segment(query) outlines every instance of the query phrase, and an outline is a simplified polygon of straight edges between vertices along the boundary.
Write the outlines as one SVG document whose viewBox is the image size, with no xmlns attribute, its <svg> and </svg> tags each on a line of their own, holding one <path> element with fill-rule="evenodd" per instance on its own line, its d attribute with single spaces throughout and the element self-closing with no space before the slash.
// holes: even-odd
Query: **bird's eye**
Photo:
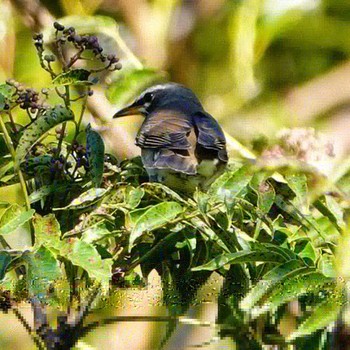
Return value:
<svg viewBox="0 0 350 350">
<path fill-rule="evenodd" d="M 143 98 L 144 102 L 151 102 L 153 98 L 153 94 L 151 93 L 146 93 Z"/>
</svg>

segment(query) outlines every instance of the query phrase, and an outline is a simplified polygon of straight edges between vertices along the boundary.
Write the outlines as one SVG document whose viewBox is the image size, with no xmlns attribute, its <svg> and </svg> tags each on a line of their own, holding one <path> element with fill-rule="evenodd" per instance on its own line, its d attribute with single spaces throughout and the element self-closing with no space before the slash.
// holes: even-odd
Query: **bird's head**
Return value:
<svg viewBox="0 0 350 350">
<path fill-rule="evenodd" d="M 189 89 L 179 84 L 173 83 L 167 83 L 154 86 L 147 89 L 131 104 L 117 112 L 113 117 L 114 118 L 130 115 L 141 114 L 146 116 L 155 111 L 162 110 L 170 110 L 188 113 L 192 113 L 193 110 L 202 110 L 202 106 L 195 94 Z"/>
</svg>

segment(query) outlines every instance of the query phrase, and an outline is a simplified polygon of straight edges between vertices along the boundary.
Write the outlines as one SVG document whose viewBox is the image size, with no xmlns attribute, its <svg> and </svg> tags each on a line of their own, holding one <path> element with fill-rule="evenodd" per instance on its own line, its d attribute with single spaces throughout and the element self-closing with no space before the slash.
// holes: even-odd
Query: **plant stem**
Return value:
<svg viewBox="0 0 350 350">
<path fill-rule="evenodd" d="M 11 155 L 14 162 L 15 162 L 16 152 L 13 145 L 10 135 L 9 135 L 1 115 L 0 116 L 0 128 L 4 135 L 4 139 L 7 147 Z M 22 172 L 20 169 L 19 165 L 15 167 L 15 171 L 16 171 L 19 178 L 20 184 L 23 194 L 25 201 L 26 210 L 30 210 L 31 209 L 29 197 L 28 195 L 26 183 Z M 30 225 L 30 231 L 32 243 L 33 245 L 35 241 L 34 233 L 32 225 Z"/>
<path fill-rule="evenodd" d="M 61 150 L 62 145 L 65 133 L 67 122 L 62 123 L 62 127 L 60 137 L 58 143 L 56 157 L 59 157 Z M 70 93 L 69 86 L 65 86 L 65 95 L 64 99 L 65 105 L 67 109 L 70 109 Z"/>
</svg>

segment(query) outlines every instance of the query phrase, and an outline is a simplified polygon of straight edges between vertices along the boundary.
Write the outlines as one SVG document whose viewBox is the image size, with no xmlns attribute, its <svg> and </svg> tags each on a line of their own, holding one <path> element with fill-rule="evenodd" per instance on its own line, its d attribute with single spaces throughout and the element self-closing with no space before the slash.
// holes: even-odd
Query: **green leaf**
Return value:
<svg viewBox="0 0 350 350">
<path fill-rule="evenodd" d="M 328 217 L 331 222 L 335 224 L 335 225 L 339 231 L 344 229 L 345 228 L 344 217 L 344 213 L 342 208 L 338 202 L 331 196 L 327 195 L 324 196 L 325 203 L 321 202 L 321 200 L 316 201 L 315 206 L 322 214 Z"/>
<path fill-rule="evenodd" d="M 103 198 L 105 194 L 109 191 L 109 189 L 99 188 L 92 188 L 83 193 L 78 197 L 73 200 L 70 204 L 65 207 L 59 208 L 54 208 L 55 211 L 62 210 L 70 209 L 73 210 L 82 209 L 90 206 L 94 204 L 98 201 Z"/>
<path fill-rule="evenodd" d="M 135 69 L 123 70 L 118 75 L 119 79 L 117 79 L 110 84 L 106 92 L 106 95 L 109 101 L 114 104 L 123 105 L 129 102 L 137 96 L 144 90 L 148 87 L 156 83 L 164 80 L 160 73 L 155 70 L 147 68 L 142 68 L 140 69 Z"/>
<path fill-rule="evenodd" d="M 260 210 L 265 214 L 267 214 L 270 210 L 275 200 L 275 195 L 276 197 L 275 191 L 273 187 L 269 182 L 265 181 L 259 185 L 258 190 L 258 200 L 257 205 Z"/>
<path fill-rule="evenodd" d="M 0 251 L 0 281 L 4 278 L 6 271 L 7 268 L 11 261 L 11 256 L 8 252 L 4 251 Z"/>
<path fill-rule="evenodd" d="M 224 202 L 231 201 L 240 194 L 243 190 L 249 183 L 253 175 L 250 170 L 250 166 L 243 166 L 237 170 L 233 172 L 227 172 L 220 176 L 212 185 L 209 190 L 209 195 L 214 195 L 218 199 Z"/>
<path fill-rule="evenodd" d="M 23 160 L 26 155 L 36 142 L 48 131 L 55 126 L 66 121 L 73 120 L 74 116 L 73 112 L 69 109 L 58 105 L 53 108 L 46 111 L 42 114 L 38 116 L 36 120 L 26 128 L 20 140 L 16 151 L 15 164 L 19 165 Z"/>
<path fill-rule="evenodd" d="M 142 234 L 163 226 L 183 212 L 183 208 L 179 203 L 175 202 L 164 202 L 156 205 L 151 206 L 142 209 L 141 215 L 137 215 L 139 214 L 140 209 L 137 209 L 129 213 L 130 223 L 133 227 L 130 235 L 129 242 L 129 247 L 132 247 L 135 240 L 141 236 Z"/>
<path fill-rule="evenodd" d="M 90 85 L 93 83 L 89 81 L 88 80 L 90 73 L 90 72 L 84 69 L 78 68 L 80 69 L 73 69 L 67 72 L 64 72 L 55 77 L 52 81 L 53 85 L 57 86 L 74 85 Z"/>
<path fill-rule="evenodd" d="M 275 287 L 270 295 L 266 300 L 265 304 L 260 307 L 257 307 L 252 310 L 252 315 L 254 318 L 264 313 L 277 309 L 281 305 L 293 300 L 304 294 L 309 293 L 316 293 L 328 284 L 329 285 L 334 283 L 332 279 L 325 276 L 322 273 L 314 271 L 315 272 L 308 272 L 304 274 L 299 274 L 284 281 Z"/>
<path fill-rule="evenodd" d="M 28 211 L 23 212 L 14 218 L 7 222 L 7 223 L 0 227 L 0 235 L 6 235 L 11 233 L 28 221 L 32 218 L 35 212 L 35 209 L 31 209 Z"/>
<path fill-rule="evenodd" d="M 130 186 L 129 185 L 126 189 L 125 196 L 125 202 L 126 206 L 130 209 L 135 209 L 140 203 L 145 193 L 145 192 L 142 188 L 138 187 L 139 188 L 134 188 Z"/>
<path fill-rule="evenodd" d="M 111 231 L 107 229 L 106 225 L 103 223 L 88 228 L 88 229 L 83 232 L 81 239 L 84 241 L 88 243 L 92 243 L 100 240 L 108 236 L 111 236 L 112 232 Z"/>
<path fill-rule="evenodd" d="M 310 241 L 304 240 L 299 241 L 301 242 L 297 242 L 295 252 L 297 252 L 299 257 L 303 258 L 307 258 L 312 260 L 314 262 L 316 259 L 316 252 L 312 245 Z"/>
<path fill-rule="evenodd" d="M 151 195 L 159 198 L 165 200 L 170 199 L 173 201 L 177 201 L 184 204 L 187 204 L 186 200 L 185 200 L 177 193 L 168 187 L 160 183 L 150 183 L 146 182 L 148 183 L 143 183 L 140 187 L 145 190 L 145 192 L 149 193 Z"/>
<path fill-rule="evenodd" d="M 112 259 L 102 259 L 95 247 L 93 245 L 81 240 L 76 239 L 71 243 L 69 249 L 66 253 L 67 258 L 71 260 L 74 265 L 79 266 L 86 270 L 90 276 L 101 282 L 104 287 L 108 287 L 109 281 L 111 277 Z"/>
<path fill-rule="evenodd" d="M 14 165 L 13 161 L 11 161 L 9 162 L 0 168 L 0 181 L 1 179 L 8 171 L 12 169 Z"/>
<path fill-rule="evenodd" d="M 11 86 L 5 83 L 6 84 L 0 84 L 0 94 L 4 96 L 5 98 L 10 99 L 15 91 L 15 89 Z"/>
<path fill-rule="evenodd" d="M 310 268 L 305 268 L 303 262 L 300 260 L 291 260 L 275 267 L 265 274 L 261 280 L 255 285 L 243 299 L 240 304 L 241 309 L 248 312 L 270 291 L 277 285 L 286 279 L 291 277 L 301 271 L 306 269 L 310 272 Z"/>
<path fill-rule="evenodd" d="M 7 84 L 0 84 L 0 111 L 2 111 L 6 109 L 5 106 L 8 105 L 13 94 L 14 90 L 14 88 L 13 88 Z"/>
<path fill-rule="evenodd" d="M 99 187 L 101 184 L 103 175 L 104 167 L 104 160 L 105 146 L 102 138 L 99 133 L 92 129 L 89 123 L 86 129 L 86 145 L 87 153 L 89 164 L 89 170 L 92 178 L 92 182 L 95 187 Z"/>
<path fill-rule="evenodd" d="M 343 303 L 342 300 L 341 293 L 334 291 L 334 295 L 328 296 L 325 301 L 316 306 L 311 315 L 291 334 L 289 336 L 287 339 L 288 342 L 292 341 L 299 337 L 309 335 L 320 329 L 328 327 L 331 323 L 336 321 L 339 314 L 342 308 Z"/>
<path fill-rule="evenodd" d="M 59 185 L 55 184 L 56 185 L 49 185 L 40 187 L 38 190 L 34 191 L 29 195 L 29 199 L 30 203 L 34 203 L 39 201 L 43 199 L 49 195 L 55 192 L 60 192 L 66 190 L 70 189 L 69 188 L 66 184 Z"/>
<path fill-rule="evenodd" d="M 50 251 L 50 250 L 42 246 L 36 251 L 27 253 L 24 255 L 24 259 L 28 262 L 27 286 L 30 297 L 37 297 L 44 300 L 47 296 L 48 290 L 51 284 L 62 276 L 61 271 L 59 267 L 58 262 Z"/>
<path fill-rule="evenodd" d="M 64 247 L 65 242 L 60 239 L 61 235 L 60 226 L 54 214 L 49 214 L 43 217 L 37 214 L 33 217 L 33 226 L 34 224 L 36 243 L 35 241 L 36 246 L 44 245 L 45 247 L 50 249 L 57 253 Z"/>
<path fill-rule="evenodd" d="M 309 210 L 308 198 L 307 179 L 306 175 L 304 174 L 299 173 L 295 173 L 291 175 L 288 175 L 285 177 L 288 183 L 288 185 L 295 194 L 296 196 L 295 200 L 293 202 L 294 206 L 295 204 L 303 214 L 307 214 Z"/>
<path fill-rule="evenodd" d="M 219 269 L 229 264 L 235 264 L 251 262 L 262 262 L 279 263 L 287 261 L 284 256 L 278 253 L 270 251 L 266 249 L 257 250 L 251 251 L 246 250 L 228 254 L 223 254 L 216 257 L 207 263 L 203 265 L 192 268 L 192 271 L 204 271 L 202 270 L 214 271 Z"/>
</svg>

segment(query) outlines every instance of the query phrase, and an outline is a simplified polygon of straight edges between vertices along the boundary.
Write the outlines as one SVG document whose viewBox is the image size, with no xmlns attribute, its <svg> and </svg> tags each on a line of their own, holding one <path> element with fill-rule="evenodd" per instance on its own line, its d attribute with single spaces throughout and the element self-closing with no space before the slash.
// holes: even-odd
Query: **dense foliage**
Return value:
<svg viewBox="0 0 350 350">
<path fill-rule="evenodd" d="M 50 32 L 34 35 L 34 42 L 41 66 L 51 76 L 51 84 L 40 93 L 11 79 L 0 86 L 0 116 L 1 142 L 5 145 L 0 164 L 0 181 L 2 186 L 14 185 L 20 188 L 24 205 L 12 204 L 2 199 L 0 206 L 5 209 L 0 219 L 0 250 L 1 308 L 7 312 L 11 307 L 11 298 L 37 300 L 41 303 L 61 306 L 78 300 L 89 288 L 102 286 L 105 294 L 114 288 L 144 285 L 150 272 L 156 269 L 162 279 L 165 303 L 174 317 L 183 314 L 196 297 L 196 292 L 214 272 L 223 277 L 223 286 L 219 296 L 218 324 L 223 325 L 219 335 L 234 338 L 245 349 L 261 349 L 263 344 L 278 344 L 283 346 L 292 341 L 302 349 L 318 348 L 327 341 L 327 327 L 336 321 L 345 301 L 345 281 L 348 276 L 346 266 L 348 240 L 345 218 L 348 210 L 349 182 L 349 164 L 343 165 L 327 176 L 321 173 L 313 160 L 330 159 L 333 152 L 311 131 L 286 131 L 274 145 L 263 142 L 257 148 L 257 159 L 232 159 L 224 174 L 219 177 L 205 193 L 198 190 L 193 195 L 177 193 L 161 184 L 149 183 L 139 157 L 121 162 L 104 152 L 104 144 L 98 132 L 82 122 L 87 102 L 92 93 L 91 86 L 97 82 L 96 77 L 122 68 L 115 54 L 105 54 L 97 37 L 55 22 L 53 36 Z M 290 302 L 298 299 L 297 328 L 286 340 L 279 334 L 278 327 L 282 318 L 290 312 Z M 7 238 L 18 232 L 31 238 L 31 247 L 13 250 Z M 129 89 L 116 77 L 108 92 L 111 98 Z M 155 71 L 141 70 L 143 74 L 136 76 L 136 80 L 143 76 L 146 85 L 158 79 Z M 66 134 L 68 122 L 74 125 L 74 133 Z M 342 249 L 335 250 L 340 239 Z M 313 333 L 312 339 L 303 337 Z M 258 320 L 265 321 L 263 328 Z"/>
</svg>

